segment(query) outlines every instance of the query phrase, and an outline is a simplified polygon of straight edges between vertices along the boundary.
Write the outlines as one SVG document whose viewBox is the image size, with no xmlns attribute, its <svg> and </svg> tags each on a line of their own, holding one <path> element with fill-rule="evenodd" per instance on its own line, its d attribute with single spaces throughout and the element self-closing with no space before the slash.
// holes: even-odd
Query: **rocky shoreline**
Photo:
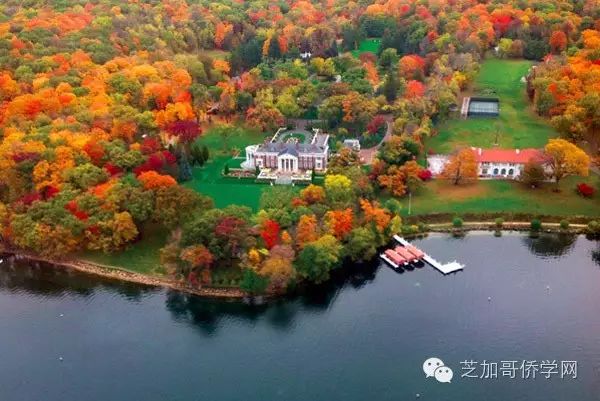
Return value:
<svg viewBox="0 0 600 401">
<path fill-rule="evenodd" d="M 242 299 L 250 296 L 240 289 L 228 288 L 214 288 L 210 287 L 198 288 L 192 288 L 176 280 L 132 272 L 114 267 L 105 266 L 86 261 L 70 259 L 56 260 L 42 257 L 28 252 L 0 247 L 0 252 L 8 255 L 12 255 L 20 259 L 25 259 L 33 261 L 47 263 L 57 267 L 69 269 L 105 278 L 156 287 L 161 287 L 175 290 L 203 297 L 216 298 Z"/>
<path fill-rule="evenodd" d="M 0 253 L 11 255 L 21 259 L 47 263 L 57 267 L 70 269 L 100 277 L 150 286 L 167 288 L 202 297 L 224 299 L 244 299 L 252 297 L 247 293 L 237 288 L 217 288 L 213 287 L 193 288 L 180 281 L 164 277 L 152 276 L 133 272 L 115 267 L 102 265 L 77 259 L 69 259 L 55 260 L 47 258 L 28 252 L 7 247 L 0 243 Z M 427 232 L 406 237 L 418 237 L 425 236 L 429 233 L 465 234 L 471 231 L 505 232 L 516 231 L 525 232 L 530 230 L 530 222 L 504 222 L 500 228 L 492 222 L 465 222 L 461 228 L 453 227 L 451 223 L 430 224 Z M 582 224 L 571 224 L 568 229 L 562 229 L 558 223 L 544 223 L 543 228 L 540 232 L 546 232 L 580 234 L 585 233 L 587 225 Z"/>
</svg>

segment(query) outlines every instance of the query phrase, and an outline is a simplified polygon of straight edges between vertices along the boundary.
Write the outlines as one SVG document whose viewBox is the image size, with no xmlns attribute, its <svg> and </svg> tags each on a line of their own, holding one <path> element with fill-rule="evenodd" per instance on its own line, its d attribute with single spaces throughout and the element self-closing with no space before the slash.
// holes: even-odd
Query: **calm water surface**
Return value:
<svg viewBox="0 0 600 401">
<path fill-rule="evenodd" d="M 60 401 L 204 400 L 208 401 L 259 400 L 318 401 L 413 400 L 419 392 L 421 400 L 492 401 L 521 400 L 600 401 L 600 243 L 582 237 L 546 236 L 536 239 L 514 234 L 496 238 L 488 234 L 470 234 L 461 240 L 439 235 L 415 242 L 441 261 L 457 259 L 467 265 L 464 271 L 446 278 L 429 266 L 399 274 L 383 266 L 354 266 L 351 273 L 306 294 L 261 307 L 199 299 L 174 292 L 100 280 L 77 273 L 4 261 L 0 266 L 0 401 Z M 526 360 L 577 360 L 578 379 L 545 378 L 484 380 L 461 378 L 461 360 L 479 361 Z M 441 384 L 423 374 L 422 362 L 433 355 L 442 359 L 456 372 L 451 384 Z"/>
</svg>

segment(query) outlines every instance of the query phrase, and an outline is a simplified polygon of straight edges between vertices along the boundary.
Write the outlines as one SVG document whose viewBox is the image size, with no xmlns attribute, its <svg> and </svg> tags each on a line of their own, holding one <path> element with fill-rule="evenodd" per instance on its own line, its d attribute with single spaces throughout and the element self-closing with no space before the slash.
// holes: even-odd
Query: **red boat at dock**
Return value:
<svg viewBox="0 0 600 401">
<path fill-rule="evenodd" d="M 390 249 L 389 249 L 384 252 L 384 254 L 390 261 L 398 266 L 406 265 L 408 263 L 407 259 L 402 256 L 395 251 Z"/>
<path fill-rule="evenodd" d="M 394 250 L 397 253 L 402 257 L 408 261 L 408 262 L 413 263 L 418 261 L 418 259 L 415 255 L 410 252 L 405 248 L 401 246 L 396 246 Z"/>
<path fill-rule="evenodd" d="M 404 247 L 407 250 L 412 254 L 418 259 L 423 259 L 425 255 L 425 253 L 419 249 L 411 245 L 408 245 Z"/>
</svg>

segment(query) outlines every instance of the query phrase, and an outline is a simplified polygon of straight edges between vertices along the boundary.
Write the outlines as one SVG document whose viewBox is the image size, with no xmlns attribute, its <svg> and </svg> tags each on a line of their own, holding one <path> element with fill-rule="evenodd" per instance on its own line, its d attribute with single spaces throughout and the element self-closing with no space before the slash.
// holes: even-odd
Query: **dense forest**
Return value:
<svg viewBox="0 0 600 401">
<path fill-rule="evenodd" d="M 284 291 L 288 284 L 301 279 L 322 282 L 343 259 L 367 260 L 402 226 L 397 199 L 431 177 L 416 160 L 424 151 L 423 142 L 457 105 L 459 93 L 473 80 L 486 53 L 493 52 L 502 58 L 523 58 L 540 62 L 529 78 L 528 93 L 537 113 L 547 119 L 568 141 L 588 144 L 586 149 L 595 156 L 600 142 L 600 1 L 543 0 L 485 1 L 426 0 L 352 1 L 333 0 L 313 1 L 103 0 L 85 1 L 6 0 L 0 6 L 0 236 L 6 244 L 56 258 L 84 250 L 115 252 L 151 233 L 166 232 L 161 258 L 169 273 L 187 278 L 193 285 L 210 284 L 212 270 L 233 265 L 243 268 L 242 286 L 249 291 Z M 214 123 L 242 124 L 269 134 L 293 118 L 320 119 L 323 128 L 335 138 L 359 138 L 366 143 L 376 141 L 391 120 L 392 139 L 384 144 L 372 168 L 365 171 L 354 153 L 341 149 L 333 159 L 322 185 L 311 185 L 299 191 L 276 187 L 264 194 L 259 213 L 241 205 L 215 209 L 210 198 L 179 184 L 191 179 L 191 169 L 209 160 L 211 151 L 196 142 Z M 357 52 L 366 38 L 378 40 L 375 52 Z M 378 198 L 380 190 L 392 195 L 384 201 Z"/>
</svg>

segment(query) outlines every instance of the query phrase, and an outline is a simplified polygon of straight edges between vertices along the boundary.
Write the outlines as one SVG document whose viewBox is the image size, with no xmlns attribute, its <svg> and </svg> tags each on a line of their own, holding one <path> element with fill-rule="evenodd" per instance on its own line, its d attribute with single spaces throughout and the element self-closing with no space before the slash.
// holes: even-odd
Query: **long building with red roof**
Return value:
<svg viewBox="0 0 600 401">
<path fill-rule="evenodd" d="M 515 179 L 519 177 L 526 163 L 532 160 L 542 161 L 542 153 L 540 150 L 531 148 L 527 149 L 502 149 L 494 148 L 490 149 L 472 148 L 475 153 L 479 166 L 479 176 L 483 178 L 502 178 Z"/>
<path fill-rule="evenodd" d="M 478 174 L 480 178 L 503 179 L 518 179 L 526 163 L 533 160 L 543 161 L 543 154 L 540 150 L 531 148 L 525 149 L 501 149 L 497 148 L 485 149 L 471 147 L 478 162 Z M 449 155 L 433 155 L 428 158 L 429 168 L 432 172 L 434 176 L 440 174 L 443 170 L 449 159 Z"/>
</svg>

